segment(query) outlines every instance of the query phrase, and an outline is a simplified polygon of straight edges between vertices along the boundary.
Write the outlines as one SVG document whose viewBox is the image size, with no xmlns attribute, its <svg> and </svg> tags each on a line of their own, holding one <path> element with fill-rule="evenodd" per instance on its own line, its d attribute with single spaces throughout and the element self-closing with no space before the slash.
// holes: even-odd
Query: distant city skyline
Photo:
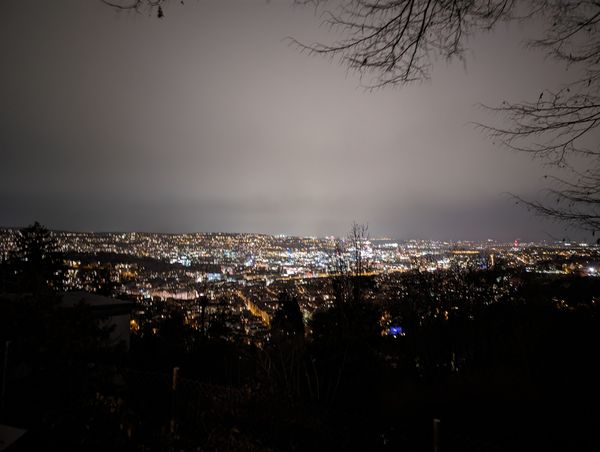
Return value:
<svg viewBox="0 0 600 452">
<path fill-rule="evenodd" d="M 487 243 L 502 244 L 502 245 L 513 244 L 517 246 L 526 244 L 563 243 L 577 245 L 598 245 L 597 241 L 592 239 L 593 235 L 585 236 L 564 235 L 559 237 L 552 236 L 548 234 L 546 238 L 529 238 L 517 236 L 505 239 L 501 239 L 493 237 L 481 238 L 446 238 L 424 237 L 398 237 L 387 235 L 375 235 L 367 233 L 366 240 L 373 242 L 400 242 L 404 243 L 413 242 L 458 244 L 462 243 L 479 244 L 483 245 Z M 339 235 L 332 234 L 318 235 L 259 232 L 249 231 L 191 231 L 171 232 L 136 230 L 99 230 L 67 229 L 47 228 L 52 232 L 59 235 L 66 234 L 85 234 L 114 236 L 134 234 L 164 236 L 188 236 L 192 235 L 207 236 L 229 235 L 234 236 L 263 236 L 273 238 L 306 239 L 327 240 L 331 239 L 340 240 L 349 239 L 350 231 Z M 0 225 L 0 232 L 18 231 L 32 225 L 32 223 L 25 225 Z M 40 223 L 44 228 L 46 226 Z"/>
<path fill-rule="evenodd" d="M 360 80 L 334 62 L 300 53 L 283 39 L 290 35 L 306 42 L 330 41 L 334 38 L 311 8 L 294 7 L 291 2 L 174 2 L 166 4 L 163 20 L 154 15 L 119 13 L 96 0 L 49 2 L 30 0 L 7 0 L 0 18 L 0 60 L 4 69 L 0 74 L 0 226 L 19 227 L 38 221 L 52 229 L 80 231 L 213 232 L 240 232 L 310 236 L 343 236 L 354 221 L 369 224 L 371 235 L 398 239 L 481 240 L 593 240 L 590 233 L 565 228 L 560 224 L 540 219 L 515 204 L 507 193 L 539 198 L 546 169 L 525 155 L 501 150 L 468 123 L 492 119 L 475 104 L 535 98 L 541 89 L 553 89 L 565 81 L 570 74 L 540 53 L 523 48 L 522 40 L 537 30 L 512 24 L 474 38 L 465 64 L 437 62 L 430 81 L 414 86 L 368 92 L 360 87 Z"/>
</svg>

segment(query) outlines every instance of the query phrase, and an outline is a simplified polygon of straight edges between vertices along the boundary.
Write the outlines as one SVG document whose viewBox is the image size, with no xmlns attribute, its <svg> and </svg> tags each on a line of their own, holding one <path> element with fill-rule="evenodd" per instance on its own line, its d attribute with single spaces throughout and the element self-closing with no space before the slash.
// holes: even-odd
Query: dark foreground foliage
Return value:
<svg viewBox="0 0 600 452">
<path fill-rule="evenodd" d="M 440 448 L 445 451 L 598 450 L 600 372 L 597 364 L 600 341 L 599 281 L 592 278 L 516 274 L 483 271 L 469 274 L 407 274 L 406 284 L 411 289 L 400 295 L 377 298 L 377 285 L 361 282 L 373 296 L 358 300 L 352 298 L 316 313 L 304 332 L 298 323 L 296 303 L 284 295 L 269 345 L 261 349 L 188 328 L 176 315 L 156 334 L 134 335 L 128 352 L 113 345 L 84 306 L 68 310 L 59 307 L 51 292 L 0 297 L 0 340 L 10 340 L 7 391 L 2 422 L 29 430 L 16 450 L 385 450 L 432 451 L 432 420 L 440 419 Z M 392 324 L 402 326 L 402 334 L 382 336 L 382 319 L 392 319 Z M 502 277 L 512 289 L 500 295 L 489 287 L 500 284 Z M 480 287 L 475 300 L 465 287 Z M 173 367 L 178 367 L 175 390 L 173 386 Z"/>
</svg>

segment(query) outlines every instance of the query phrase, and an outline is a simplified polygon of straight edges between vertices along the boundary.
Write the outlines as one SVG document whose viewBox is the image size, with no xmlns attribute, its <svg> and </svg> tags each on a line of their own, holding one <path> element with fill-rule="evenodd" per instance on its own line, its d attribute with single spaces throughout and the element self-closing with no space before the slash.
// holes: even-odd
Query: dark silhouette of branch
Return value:
<svg viewBox="0 0 600 452">
<path fill-rule="evenodd" d="M 545 164 L 560 169 L 562 177 L 545 176 L 551 183 L 542 200 L 535 201 L 518 198 L 525 205 L 539 214 L 593 231 L 600 227 L 600 149 L 598 145 L 598 136 L 600 121 L 600 3 L 583 1 L 543 0 L 537 2 L 537 8 L 547 21 L 544 37 L 529 41 L 529 45 L 564 63 L 567 68 L 574 68 L 580 76 L 557 91 L 542 90 L 536 100 L 512 103 L 504 101 L 501 106 L 483 106 L 488 110 L 497 114 L 503 119 L 503 125 L 477 124 L 502 145 L 513 150 L 530 153 Z"/>
<path fill-rule="evenodd" d="M 100 0 L 105 4 L 114 8 L 125 10 L 138 10 L 146 6 L 156 7 L 162 4 L 165 0 Z"/>
<path fill-rule="evenodd" d="M 529 209 L 540 215 L 564 222 L 591 231 L 595 236 L 595 231 L 600 230 L 600 174 L 597 169 L 581 173 L 571 168 L 570 175 L 576 174 L 576 179 L 572 181 L 552 176 L 546 176 L 550 180 L 553 188 L 546 189 L 542 200 L 536 201 L 528 200 L 518 196 L 514 196 L 517 202 L 521 203 Z"/>
<path fill-rule="evenodd" d="M 555 91 L 541 88 L 535 99 L 483 107 L 502 118 L 501 125 L 476 123 L 495 140 L 509 149 L 529 153 L 543 162 L 566 171 L 563 178 L 554 180 L 547 193 L 560 201 L 551 207 L 545 202 L 530 201 L 526 204 L 541 214 L 595 230 L 600 212 L 598 198 L 600 166 L 600 152 L 597 135 L 600 118 L 600 2 L 567 0 L 328 0 L 294 0 L 298 4 L 311 5 L 322 14 L 324 24 L 341 37 L 330 43 L 305 43 L 289 37 L 289 43 L 310 54 L 336 58 L 351 71 L 356 71 L 369 89 L 391 86 L 401 86 L 429 78 L 433 61 L 437 58 L 463 58 L 467 38 L 492 29 L 501 21 L 543 19 L 545 27 L 542 37 L 528 42 L 529 46 L 540 50 L 571 67 L 582 77 Z M 167 0 L 101 0 L 106 4 L 118 9 L 139 10 L 146 8 L 157 11 L 159 17 L 163 16 L 162 7 Z"/>
<path fill-rule="evenodd" d="M 297 1 L 310 4 L 323 11 L 325 24 L 343 36 L 333 43 L 306 44 L 290 39 L 300 49 L 309 53 L 336 57 L 351 70 L 358 72 L 363 80 L 367 76 L 367 88 L 377 88 L 389 85 L 400 86 L 429 78 L 432 62 L 437 58 L 463 58 L 466 39 L 474 34 L 490 30 L 500 21 L 542 19 L 546 27 L 541 38 L 530 40 L 527 44 L 574 68 L 582 77 L 556 91 L 541 89 L 539 96 L 532 100 L 483 107 L 502 118 L 500 125 L 475 124 L 487 132 L 493 140 L 512 150 L 529 153 L 546 164 L 562 169 L 564 178 L 550 178 L 552 184 L 542 202 L 520 200 L 537 213 L 593 230 L 598 228 L 600 179 L 600 152 L 597 135 L 600 118 L 600 2 L 591 1 L 557 0 L 534 0 L 529 2 L 513 0 L 356 0 L 323 1 Z M 557 202 L 549 205 L 549 198 Z"/>
<path fill-rule="evenodd" d="M 298 2 L 314 4 L 318 10 L 323 5 L 324 24 L 344 35 L 341 39 L 330 44 L 317 43 L 307 44 L 289 37 L 291 43 L 310 53 L 337 57 L 342 63 L 362 76 L 370 76 L 366 86 L 370 88 L 378 88 L 388 85 L 403 85 L 429 78 L 432 61 L 435 57 L 462 58 L 465 39 L 476 31 L 490 30 L 499 20 L 509 19 L 515 0 L 468 1 L 454 0 L 344 0 L 336 2 Z"/>
<path fill-rule="evenodd" d="M 164 15 L 162 7 L 168 0 L 100 0 L 104 3 L 109 6 L 118 10 L 136 11 L 137 12 L 147 11 L 156 12 L 158 18 L 162 18 Z M 183 5 L 183 0 L 180 1 Z"/>
</svg>

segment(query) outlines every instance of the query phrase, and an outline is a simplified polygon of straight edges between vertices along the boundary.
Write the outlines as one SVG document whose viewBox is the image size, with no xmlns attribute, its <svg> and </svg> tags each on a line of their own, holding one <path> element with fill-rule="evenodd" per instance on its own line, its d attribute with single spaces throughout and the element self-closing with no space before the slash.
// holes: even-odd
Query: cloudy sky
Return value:
<svg viewBox="0 0 600 452">
<path fill-rule="evenodd" d="M 397 238 L 484 239 L 546 239 L 578 236 L 576 232 L 532 216 L 509 200 L 507 192 L 535 198 L 543 187 L 542 175 L 547 171 L 529 157 L 501 150 L 468 123 L 493 119 L 475 105 L 536 98 L 542 88 L 553 88 L 566 79 L 564 69 L 534 51 L 523 49 L 522 42 L 530 28 L 504 25 L 494 32 L 472 40 L 466 64 L 441 61 L 434 68 L 431 81 L 409 87 L 368 92 L 360 88 L 360 80 L 331 60 L 308 56 L 289 46 L 283 38 L 290 35 L 306 42 L 329 42 L 336 36 L 319 26 L 321 20 L 311 8 L 293 7 L 291 1 L 192 1 L 168 3 L 163 20 L 146 14 L 119 13 L 96 0 L 3 0 L 0 28 L 0 226 L 21 226 L 37 220 L 55 229 L 102 231 L 130 230 L 174 232 L 199 231 L 259 232 L 310 235 L 344 234 L 353 220 L 369 223 L 371 234 Z"/>
</svg>

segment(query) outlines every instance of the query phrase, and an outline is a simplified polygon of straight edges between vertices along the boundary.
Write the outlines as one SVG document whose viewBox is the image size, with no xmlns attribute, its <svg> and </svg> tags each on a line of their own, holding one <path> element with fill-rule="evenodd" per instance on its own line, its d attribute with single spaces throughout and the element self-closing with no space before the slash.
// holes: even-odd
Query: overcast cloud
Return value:
<svg viewBox="0 0 600 452">
<path fill-rule="evenodd" d="M 578 234 L 532 216 L 510 202 L 506 192 L 535 197 L 543 186 L 544 169 L 526 156 L 502 151 L 467 123 L 490 119 L 475 104 L 534 98 L 541 89 L 555 87 L 568 75 L 555 63 L 520 45 L 525 33 L 517 26 L 503 27 L 474 41 L 466 63 L 437 63 L 431 81 L 407 88 L 365 92 L 357 78 L 332 61 L 302 54 L 282 40 L 289 35 L 308 42 L 332 40 L 310 8 L 293 7 L 290 1 L 204 1 L 167 4 L 164 20 L 145 15 L 117 13 L 97 0 L 4 0 L 0 17 L 0 226 L 25 225 L 37 219 L 52 228 L 77 230 L 210 231 L 258 232 L 309 235 L 344 234 L 353 220 L 370 223 L 371 234 L 402 238 L 545 239 Z"/>
</svg>

